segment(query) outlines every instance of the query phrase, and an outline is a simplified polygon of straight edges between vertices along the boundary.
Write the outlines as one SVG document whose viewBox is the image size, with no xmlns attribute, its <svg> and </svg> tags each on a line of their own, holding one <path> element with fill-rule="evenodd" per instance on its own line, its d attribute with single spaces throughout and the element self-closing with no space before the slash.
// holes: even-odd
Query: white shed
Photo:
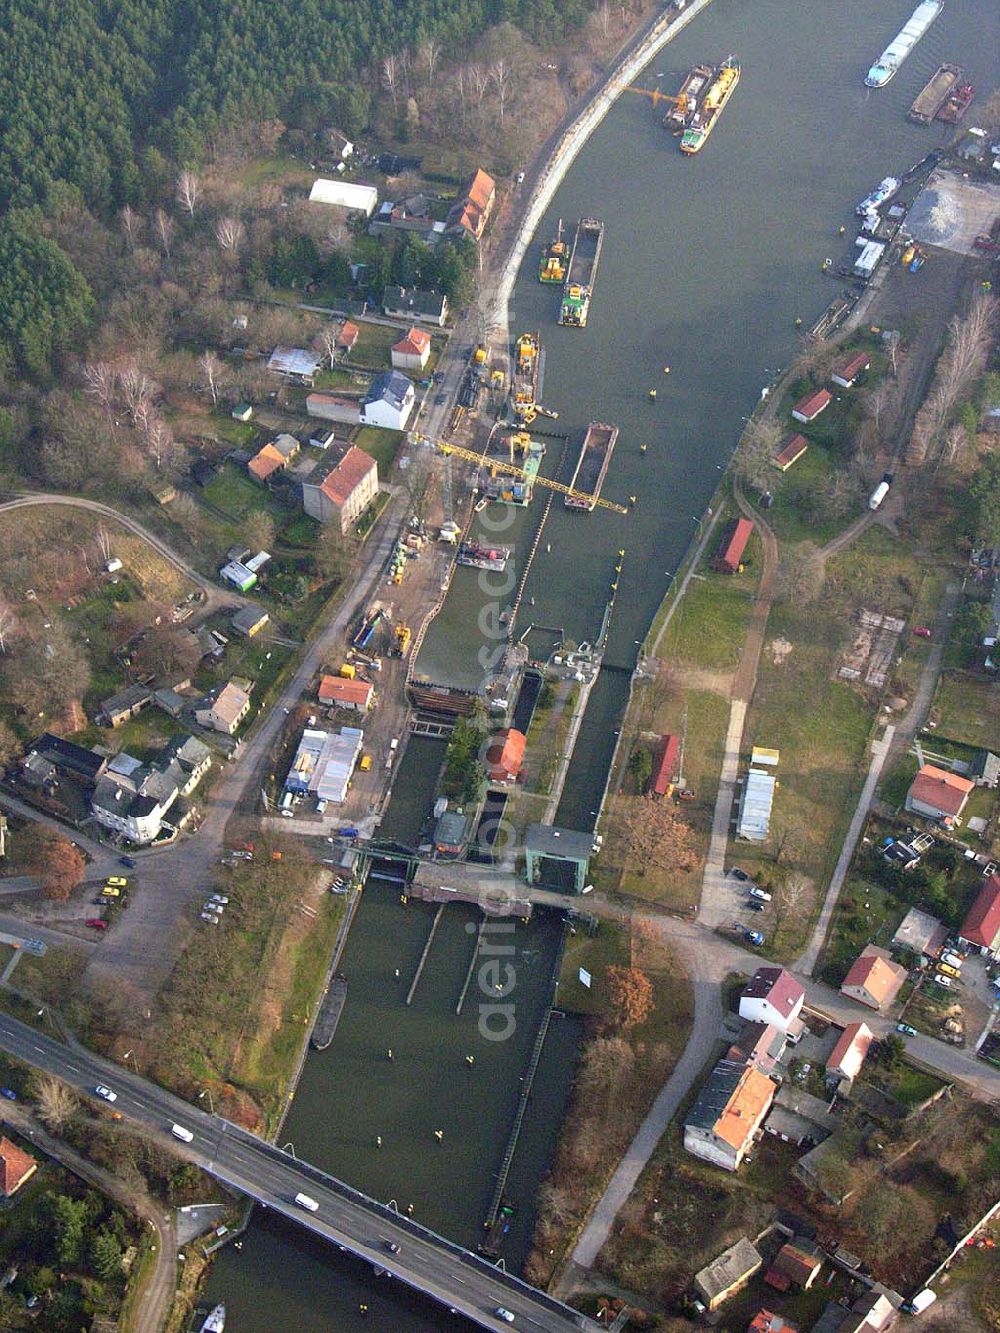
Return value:
<svg viewBox="0 0 1000 1333">
<path fill-rule="evenodd" d="M 334 205 L 354 211 L 361 211 L 368 217 L 373 212 L 378 200 L 377 189 L 373 186 L 319 177 L 313 184 L 309 197 L 311 202 Z"/>
</svg>

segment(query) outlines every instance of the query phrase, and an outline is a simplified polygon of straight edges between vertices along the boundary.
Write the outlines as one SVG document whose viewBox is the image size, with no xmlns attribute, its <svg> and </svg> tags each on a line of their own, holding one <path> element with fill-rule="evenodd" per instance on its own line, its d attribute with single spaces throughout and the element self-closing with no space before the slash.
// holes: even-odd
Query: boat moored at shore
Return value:
<svg viewBox="0 0 1000 1333">
<path fill-rule="evenodd" d="M 891 176 L 887 176 L 862 200 L 857 205 L 855 211 L 856 215 L 864 217 L 881 206 L 895 196 L 901 186 L 901 180 Z"/>
<path fill-rule="evenodd" d="M 940 66 L 915 99 L 906 117 L 915 123 L 926 125 L 931 123 L 947 101 L 962 75 L 961 67 L 953 64 L 945 63 Z"/>
<path fill-rule="evenodd" d="M 681 152 L 687 155 L 697 154 L 703 147 L 739 82 L 742 69 L 731 56 L 718 69 L 700 104 L 682 135 L 680 145 Z"/>
<path fill-rule="evenodd" d="M 563 226 L 562 219 L 560 219 L 557 228 L 556 236 L 543 251 L 539 269 L 539 281 L 543 283 L 560 283 L 564 281 L 566 274 L 568 246 L 562 238 Z"/>
<path fill-rule="evenodd" d="M 955 87 L 937 112 L 935 119 L 939 122 L 950 124 L 957 124 L 963 117 L 974 99 L 975 89 L 971 83 L 962 83 Z"/>
<path fill-rule="evenodd" d="M 502 546 L 492 547 L 473 541 L 461 543 L 456 557 L 458 565 L 496 572 L 504 572 L 510 553 L 509 548 Z"/>
<path fill-rule="evenodd" d="M 199 1329 L 199 1333 L 224 1333 L 226 1316 L 226 1305 L 219 1303 L 208 1314 Z"/>
<path fill-rule="evenodd" d="M 581 512 L 593 512 L 605 479 L 619 432 L 619 427 L 599 422 L 591 422 L 586 431 L 581 451 L 570 485 L 571 489 L 575 494 L 565 496 L 564 503 L 567 508 Z"/>
<path fill-rule="evenodd" d="M 881 88 L 888 84 L 895 75 L 901 65 L 943 9 L 943 0 L 922 0 L 904 26 L 875 63 L 870 68 L 864 80 L 865 86 L 872 89 Z"/>
<path fill-rule="evenodd" d="M 516 419 L 529 422 L 533 418 L 536 402 L 540 360 L 540 333 L 522 333 L 516 341 L 514 349 L 514 368 L 510 398 L 511 408 Z"/>
<path fill-rule="evenodd" d="M 664 127 L 676 134 L 681 134 L 689 126 L 697 112 L 702 99 L 715 72 L 713 66 L 702 64 L 694 67 L 687 75 L 663 120 Z"/>
<path fill-rule="evenodd" d="M 593 218 L 581 218 L 575 235 L 566 278 L 558 321 L 560 325 L 583 328 L 587 323 L 592 292 L 602 250 L 605 224 Z"/>
</svg>

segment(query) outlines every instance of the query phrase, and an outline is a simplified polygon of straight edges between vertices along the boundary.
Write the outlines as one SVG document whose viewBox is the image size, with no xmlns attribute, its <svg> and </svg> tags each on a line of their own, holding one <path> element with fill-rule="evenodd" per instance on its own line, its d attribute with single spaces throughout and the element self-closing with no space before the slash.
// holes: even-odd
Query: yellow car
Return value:
<svg viewBox="0 0 1000 1333">
<path fill-rule="evenodd" d="M 961 974 L 959 970 L 949 965 L 942 962 L 938 962 L 937 967 L 938 971 L 949 977 L 960 980 Z"/>
<path fill-rule="evenodd" d="M 364 772 L 370 771 L 372 767 L 372 757 L 366 754 L 362 756 L 359 765 L 360 770 Z"/>
<path fill-rule="evenodd" d="M 105 882 L 106 886 L 124 888 L 128 886 L 128 881 L 126 878 L 118 877 L 108 877 Z"/>
<path fill-rule="evenodd" d="M 117 899 L 121 896 L 121 890 L 115 887 L 105 886 L 102 890 L 102 897 Z"/>
</svg>

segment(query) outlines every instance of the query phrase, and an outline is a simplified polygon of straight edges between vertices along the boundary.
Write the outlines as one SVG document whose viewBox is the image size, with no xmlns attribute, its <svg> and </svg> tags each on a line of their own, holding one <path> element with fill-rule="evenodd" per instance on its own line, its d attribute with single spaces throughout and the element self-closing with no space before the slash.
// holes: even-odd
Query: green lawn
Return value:
<svg viewBox="0 0 1000 1333">
<path fill-rule="evenodd" d="M 358 432 L 353 441 L 356 446 L 376 460 L 380 480 L 385 479 L 391 470 L 405 432 L 389 430 L 365 425 Z"/>
<path fill-rule="evenodd" d="M 832 519 L 816 518 L 807 503 L 840 465 L 833 451 L 810 442 L 809 450 L 784 474 L 774 473 L 775 480 L 771 488 L 775 500 L 767 515 L 767 520 L 780 542 L 789 543 L 808 541 L 821 545 L 841 531 L 854 516 L 844 519 Z"/>
<path fill-rule="evenodd" d="M 933 712 L 939 734 L 975 746 L 981 746 L 1000 753 L 1000 686 L 996 683 L 968 672 L 947 670 L 940 675 L 934 701 Z"/>
<path fill-rule="evenodd" d="M 760 567 L 758 558 L 743 573 L 732 576 L 716 573 L 703 564 L 692 578 L 681 601 L 660 641 L 659 654 L 666 662 L 719 670 L 734 670 L 738 664 L 754 602 Z M 715 549 L 710 542 L 708 554 Z"/>
<path fill-rule="evenodd" d="M 620 927 L 601 921 L 593 935 L 578 927 L 576 935 L 568 938 L 560 973 L 556 1002 L 560 1008 L 576 1013 L 599 1015 L 607 1011 L 602 988 L 604 973 L 609 966 L 629 966 L 628 937 Z M 593 982 L 589 988 L 580 981 L 579 974 L 581 968 L 590 974 Z"/>
<path fill-rule="evenodd" d="M 284 545 L 296 547 L 310 547 L 314 545 L 321 528 L 320 522 L 303 512 L 297 515 L 280 530 L 279 541 Z"/>
<path fill-rule="evenodd" d="M 246 472 L 227 463 L 203 490 L 203 495 L 210 503 L 236 520 L 242 519 L 254 509 L 269 509 L 267 491 L 250 479 Z"/>
<path fill-rule="evenodd" d="M 886 948 L 906 911 L 888 890 L 869 881 L 852 877 L 848 879 L 839 899 L 816 974 L 838 986 L 865 946 L 874 942 Z"/>
<path fill-rule="evenodd" d="M 359 335 L 349 355 L 350 364 L 379 369 L 388 369 L 390 365 L 390 349 L 402 337 L 399 328 L 356 321 L 359 331 Z"/>
<path fill-rule="evenodd" d="M 322 369 L 317 372 L 314 378 L 314 386 L 317 390 L 330 389 L 340 389 L 349 387 L 352 383 L 352 375 L 350 371 L 341 368 Z"/>
</svg>

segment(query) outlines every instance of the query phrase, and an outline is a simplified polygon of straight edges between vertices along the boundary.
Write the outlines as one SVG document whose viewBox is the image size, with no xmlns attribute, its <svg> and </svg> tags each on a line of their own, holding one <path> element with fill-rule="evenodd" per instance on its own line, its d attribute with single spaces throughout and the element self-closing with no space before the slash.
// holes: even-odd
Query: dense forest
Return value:
<svg viewBox="0 0 1000 1333">
<path fill-rule="evenodd" d="M 529 36 L 549 40 L 583 20 L 591 6 L 586 0 L 410 0 L 398 6 L 379 0 L 301 0 L 290 6 L 267 0 L 2 0 L 0 9 L 5 40 L 0 70 L 0 205 L 42 203 L 54 179 L 76 184 L 88 203 L 100 207 L 143 202 L 150 178 L 160 175 L 160 156 L 185 164 L 199 161 L 211 136 L 225 124 L 275 118 L 308 131 L 331 119 L 355 135 L 365 129 L 380 60 L 432 40 L 454 51 L 488 26 L 509 21 Z"/>
</svg>

